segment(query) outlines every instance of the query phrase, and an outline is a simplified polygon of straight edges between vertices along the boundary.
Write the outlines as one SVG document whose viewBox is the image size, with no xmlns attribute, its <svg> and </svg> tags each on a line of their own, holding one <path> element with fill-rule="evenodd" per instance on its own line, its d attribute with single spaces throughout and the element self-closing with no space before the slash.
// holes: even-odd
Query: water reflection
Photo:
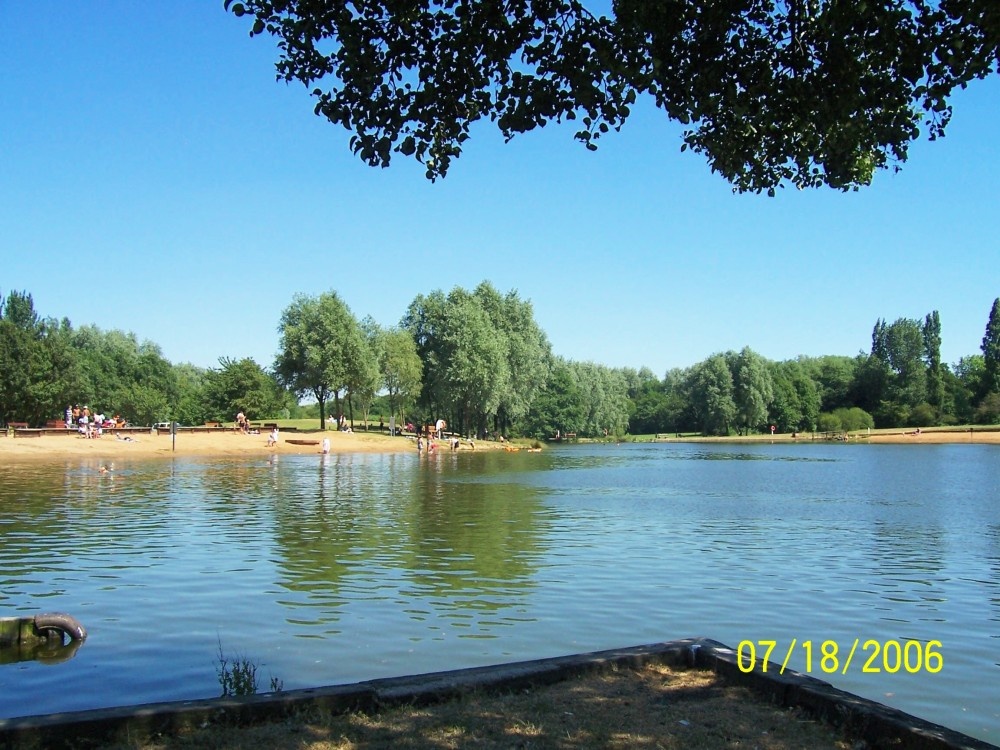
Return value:
<svg viewBox="0 0 1000 750">
<path fill-rule="evenodd" d="M 294 608 L 296 624 L 328 624 L 337 620 L 348 601 L 389 599 L 406 605 L 412 619 L 426 620 L 429 605 L 415 605 L 415 601 L 432 601 L 434 609 L 452 616 L 463 610 L 478 615 L 500 612 L 530 587 L 545 525 L 539 514 L 539 493 L 515 483 L 502 488 L 452 481 L 455 457 L 447 454 L 415 465 L 411 456 L 324 457 L 315 469 L 295 470 L 278 478 L 279 490 L 274 515 L 274 561 L 279 572 L 278 583 L 288 591 L 282 603 Z"/>
<path fill-rule="evenodd" d="M 84 642 L 80 640 L 71 640 L 65 643 L 52 641 L 43 641 L 32 644 L 18 644 L 0 647 L 0 666 L 14 664 L 18 662 L 33 661 L 48 665 L 60 664 L 73 658 Z"/>
</svg>

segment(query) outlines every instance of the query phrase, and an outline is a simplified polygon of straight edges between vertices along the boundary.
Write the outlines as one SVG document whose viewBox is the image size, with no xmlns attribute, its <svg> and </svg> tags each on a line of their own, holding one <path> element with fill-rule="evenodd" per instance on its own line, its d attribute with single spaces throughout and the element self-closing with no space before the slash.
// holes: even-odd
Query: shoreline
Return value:
<svg viewBox="0 0 1000 750">
<path fill-rule="evenodd" d="M 689 436 L 658 438 L 652 442 L 697 443 L 768 443 L 809 444 L 813 443 L 888 444 L 1000 444 L 1000 426 L 983 425 L 972 429 L 967 428 L 961 429 L 937 428 L 926 429 L 890 428 L 870 432 L 872 433 L 854 431 L 847 434 L 846 440 L 842 437 L 831 439 L 815 436 L 823 433 L 799 433 L 796 438 L 790 433 L 770 435 L 764 434 L 744 436 L 710 437 Z M 841 437 L 845 433 L 838 433 Z"/>
<path fill-rule="evenodd" d="M 75 433 L 26 437 L 11 437 L 0 431 L 0 461 L 50 461 L 71 458 L 90 458 L 100 462 L 179 457 L 261 457 L 275 455 L 321 455 L 319 440 L 330 438 L 330 454 L 359 453 L 395 453 L 415 450 L 415 440 L 410 437 L 361 432 L 317 431 L 282 432 L 277 446 L 267 447 L 268 433 L 249 435 L 231 431 L 212 433 L 178 433 L 175 444 L 172 436 L 167 434 L 133 433 L 125 437 L 108 434 L 96 439 L 87 439 Z M 851 444 L 1000 444 L 1000 428 L 984 426 L 977 429 L 886 430 L 868 433 L 851 433 L 846 440 L 833 441 L 814 438 L 812 433 L 743 436 L 739 437 L 706 437 L 690 436 L 659 438 L 652 442 L 677 443 L 721 443 L 725 444 L 845 442 Z M 505 444 L 485 441 L 477 442 L 475 450 L 502 450 Z M 447 441 L 437 441 L 437 451 L 450 452 Z M 296 445 L 291 440 L 316 440 L 316 445 Z M 474 449 L 464 440 L 458 450 L 467 451 Z"/>
<path fill-rule="evenodd" d="M 101 462 L 178 457 L 263 457 L 277 455 L 321 455 L 319 440 L 330 439 L 330 454 L 359 453 L 391 453 L 415 450 L 415 442 L 410 438 L 367 433 L 345 433 L 337 431 L 295 432 L 280 433 L 278 446 L 267 447 L 268 433 L 250 434 L 227 431 L 216 433 L 186 433 L 176 435 L 176 442 L 170 434 L 132 433 L 124 437 L 108 433 L 99 438 L 89 439 L 77 434 L 44 435 L 28 437 L 0 437 L 0 460 L 49 461 L 71 458 L 94 459 Z M 316 445 L 297 445 L 288 440 L 316 440 Z M 466 444 L 462 450 L 471 450 Z"/>
</svg>

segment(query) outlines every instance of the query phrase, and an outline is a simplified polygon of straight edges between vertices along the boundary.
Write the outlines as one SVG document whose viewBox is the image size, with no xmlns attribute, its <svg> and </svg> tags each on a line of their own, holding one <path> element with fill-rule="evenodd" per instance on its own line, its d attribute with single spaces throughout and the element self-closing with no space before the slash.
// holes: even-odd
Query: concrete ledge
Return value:
<svg viewBox="0 0 1000 750">
<path fill-rule="evenodd" d="M 638 667 L 652 663 L 708 669 L 729 684 L 742 685 L 778 705 L 799 708 L 820 720 L 843 731 L 849 739 L 863 741 L 864 748 L 916 748 L 920 750 L 1000 750 L 996 746 L 832 687 L 828 683 L 788 670 L 779 675 L 780 665 L 769 663 L 766 674 L 761 668 L 746 674 L 739 669 L 734 651 L 721 643 L 703 637 L 552 658 L 377 680 L 347 685 L 288 691 L 246 697 L 165 703 L 0 720 L 0 749 L 15 750 L 32 747 L 81 748 L 147 735 L 167 734 L 208 724 L 245 725 L 283 718 L 297 711 L 319 708 L 335 714 L 352 711 L 375 712 L 381 707 L 404 705 L 427 705 L 452 699 L 474 691 L 515 690 L 550 684 L 615 667 Z"/>
<path fill-rule="evenodd" d="M 78 748 L 99 746 L 116 742 L 125 743 L 137 736 L 169 735 L 208 724 L 245 725 L 281 719 L 305 707 L 321 708 L 333 713 L 346 713 L 352 711 L 373 712 L 376 708 L 375 694 L 370 687 L 360 684 L 263 694 L 242 697 L 159 703 L 0 720 L 0 748 L 11 750 L 26 748 Z"/>
</svg>

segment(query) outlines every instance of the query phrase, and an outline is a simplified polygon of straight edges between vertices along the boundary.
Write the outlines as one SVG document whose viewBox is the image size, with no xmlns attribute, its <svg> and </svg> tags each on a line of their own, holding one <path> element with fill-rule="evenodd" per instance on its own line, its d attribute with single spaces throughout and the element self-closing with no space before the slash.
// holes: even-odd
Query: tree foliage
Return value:
<svg viewBox="0 0 1000 750">
<path fill-rule="evenodd" d="M 869 184 L 876 170 L 905 162 L 909 145 L 925 127 L 931 138 L 942 136 L 951 116 L 949 98 L 955 88 L 995 71 L 1000 43 L 1000 17 L 994 0 L 893 0 L 867 3 L 836 0 L 771 0 L 712 2 L 701 0 L 614 0 L 612 17 L 596 16 L 579 0 L 373 0 L 357 4 L 331 0 L 224 0 L 225 8 L 253 18 L 250 36 L 269 34 L 278 39 L 277 79 L 311 86 L 316 113 L 352 132 L 350 147 L 367 164 L 385 167 L 395 152 L 418 159 L 430 180 L 445 175 L 479 119 L 491 119 L 506 138 L 564 119 L 579 122 L 575 137 L 593 149 L 601 135 L 624 124 L 638 95 L 648 95 L 668 117 L 685 125 L 684 146 L 704 155 L 712 168 L 741 191 L 773 191 L 778 186 L 853 188 Z"/>
<path fill-rule="evenodd" d="M 172 365 L 163 355 L 158 345 L 148 341 L 139 341 L 134 333 L 117 330 L 104 331 L 94 325 L 84 325 L 72 332 L 71 341 L 79 373 L 79 386 L 75 395 L 75 401 L 104 411 L 108 415 L 115 411 L 134 424 L 144 425 L 173 418 L 173 406 L 179 399 L 176 376 Z"/>
<path fill-rule="evenodd" d="M 35 310 L 32 296 L 26 292 L 11 291 L 6 298 L 0 297 L 0 422 L 23 421 L 38 425 L 51 417 L 54 403 L 65 404 L 74 392 L 77 372 L 76 361 L 70 348 L 68 321 L 42 320 Z"/>
<path fill-rule="evenodd" d="M 570 361 L 569 366 L 575 382 L 575 387 L 581 399 L 582 423 L 577 431 L 579 435 L 598 437 L 618 436 L 624 434 L 628 425 L 629 407 L 626 382 L 621 371 L 594 362 L 577 362 Z"/>
<path fill-rule="evenodd" d="M 748 347 L 744 348 L 731 362 L 730 367 L 733 378 L 733 393 L 736 409 L 736 422 L 744 432 L 757 431 L 768 421 L 768 408 L 773 399 L 773 382 L 770 371 L 762 357 Z"/>
<path fill-rule="evenodd" d="M 688 388 L 693 415 L 697 422 L 698 428 L 705 435 L 727 435 L 737 416 L 737 407 L 734 399 L 733 378 L 725 356 L 721 354 L 716 354 L 692 368 Z"/>
<path fill-rule="evenodd" d="M 457 286 L 447 296 L 440 290 L 414 298 L 403 320 L 403 325 L 413 338 L 423 367 L 423 386 L 419 402 L 429 418 L 445 417 L 463 432 L 483 434 L 489 430 L 504 432 L 524 417 L 547 378 L 550 358 L 548 341 L 535 321 L 530 302 L 521 300 L 514 290 L 502 296 L 489 282 L 482 282 L 472 293 Z"/>
<path fill-rule="evenodd" d="M 557 357 L 553 359 L 546 382 L 534 402 L 531 409 L 524 419 L 522 433 L 541 440 L 556 435 L 570 433 L 583 434 L 584 420 L 584 398 L 577 384 L 575 375 L 570 365 L 566 360 Z"/>
<path fill-rule="evenodd" d="M 980 354 L 969 355 L 950 366 L 940 362 L 941 322 L 936 310 L 920 320 L 901 318 L 891 324 L 879 319 L 873 328 L 871 352 L 853 357 L 835 355 L 771 362 L 749 348 L 717 354 L 687 368 L 669 370 L 662 380 L 647 369 L 618 368 L 554 357 L 529 303 L 484 281 L 472 292 L 459 288 L 416 296 L 399 328 L 383 329 L 369 318 L 359 323 L 335 292 L 315 297 L 297 296 L 281 317 L 280 378 L 299 395 L 327 399 L 345 391 L 366 413 L 373 398 L 383 397 L 402 423 L 405 409 L 420 419 L 446 418 L 454 431 L 545 438 L 558 432 L 590 437 L 689 432 L 726 435 L 732 430 L 758 431 L 773 423 L 782 432 L 997 422 L 999 403 L 989 377 L 989 357 L 1000 357 L 1000 300 L 994 301 Z M 0 301 L 0 420 L 39 423 L 62 417 L 67 404 L 89 404 L 92 410 L 119 414 L 138 426 L 172 418 L 190 425 L 209 419 L 228 420 L 238 410 L 259 418 L 275 417 L 299 408 L 264 369 L 250 359 L 221 359 L 217 370 L 167 362 L 158 346 L 126 332 L 87 325 L 74 329 L 69 321 L 40 316 L 28 292 L 12 292 Z M 322 404 L 309 411 L 325 424 Z"/>
<path fill-rule="evenodd" d="M 325 406 L 331 395 L 339 408 L 340 393 L 356 381 L 358 363 L 368 359 L 362 354 L 366 344 L 359 324 L 347 306 L 336 293 L 331 291 L 315 297 L 296 295 L 291 304 L 283 311 L 278 330 L 280 334 L 279 352 L 274 365 L 274 372 L 279 382 L 299 396 L 312 395 L 320 405 L 320 427 L 325 430 Z"/>
<path fill-rule="evenodd" d="M 983 355 L 983 368 L 981 385 L 983 396 L 992 393 L 1000 393 L 1000 298 L 996 298 L 993 303 L 981 347 Z"/>
<path fill-rule="evenodd" d="M 211 419 L 218 421 L 235 421 L 236 414 L 242 411 L 249 420 L 275 417 L 284 406 L 283 393 L 276 379 L 251 358 L 236 360 L 226 357 L 219 359 L 219 369 L 209 369 L 204 376 L 203 388 L 204 398 Z"/>
<path fill-rule="evenodd" d="M 399 425 L 405 422 L 405 411 L 413 405 L 420 394 L 422 385 L 422 365 L 413 336 L 407 331 L 398 327 L 380 330 L 380 340 L 378 350 L 380 372 L 383 386 L 388 396 L 391 413 L 399 416 Z"/>
<path fill-rule="evenodd" d="M 941 326 L 939 313 L 935 310 L 927 314 L 922 327 L 927 378 L 927 399 L 930 404 L 940 410 L 944 405 L 945 394 L 940 350 L 941 344 Z"/>
</svg>

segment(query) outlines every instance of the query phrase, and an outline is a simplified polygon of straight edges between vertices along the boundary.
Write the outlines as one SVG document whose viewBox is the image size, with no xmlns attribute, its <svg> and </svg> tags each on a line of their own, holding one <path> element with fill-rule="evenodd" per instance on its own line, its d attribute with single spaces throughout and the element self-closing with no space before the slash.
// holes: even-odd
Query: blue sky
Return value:
<svg viewBox="0 0 1000 750">
<path fill-rule="evenodd" d="M 396 324 L 415 295 L 488 281 L 533 302 L 536 317 L 558 355 L 616 366 L 649 367 L 659 376 L 720 351 L 748 346 L 769 359 L 868 351 L 875 319 L 919 318 L 936 309 L 942 320 L 944 362 L 979 352 L 992 301 L 1000 295 L 999 79 L 977 82 L 954 99 L 955 115 L 944 141 L 915 143 L 901 174 L 880 173 L 873 186 L 856 193 L 784 190 L 775 198 L 737 194 L 696 155 L 680 152 L 679 128 L 650 106 L 639 106 L 620 134 L 608 134 L 595 154 L 573 141 L 573 128 L 553 125 L 505 144 L 487 122 L 477 129 L 447 178 L 432 185 L 417 164 L 400 156 L 388 170 L 370 169 L 349 153 L 348 133 L 315 116 L 307 89 L 274 81 L 275 43 L 270 37 L 248 38 L 249 21 L 225 14 L 221 0 L 181 0 L 159 8 L 129 0 L 80 2 L 0 0 L 0 292 L 29 291 L 40 314 L 132 333 L 159 344 L 168 360 L 211 367 L 223 356 L 273 363 L 280 315 L 295 295 L 337 290 L 358 318 L 370 315 L 383 325 Z"/>
</svg>

